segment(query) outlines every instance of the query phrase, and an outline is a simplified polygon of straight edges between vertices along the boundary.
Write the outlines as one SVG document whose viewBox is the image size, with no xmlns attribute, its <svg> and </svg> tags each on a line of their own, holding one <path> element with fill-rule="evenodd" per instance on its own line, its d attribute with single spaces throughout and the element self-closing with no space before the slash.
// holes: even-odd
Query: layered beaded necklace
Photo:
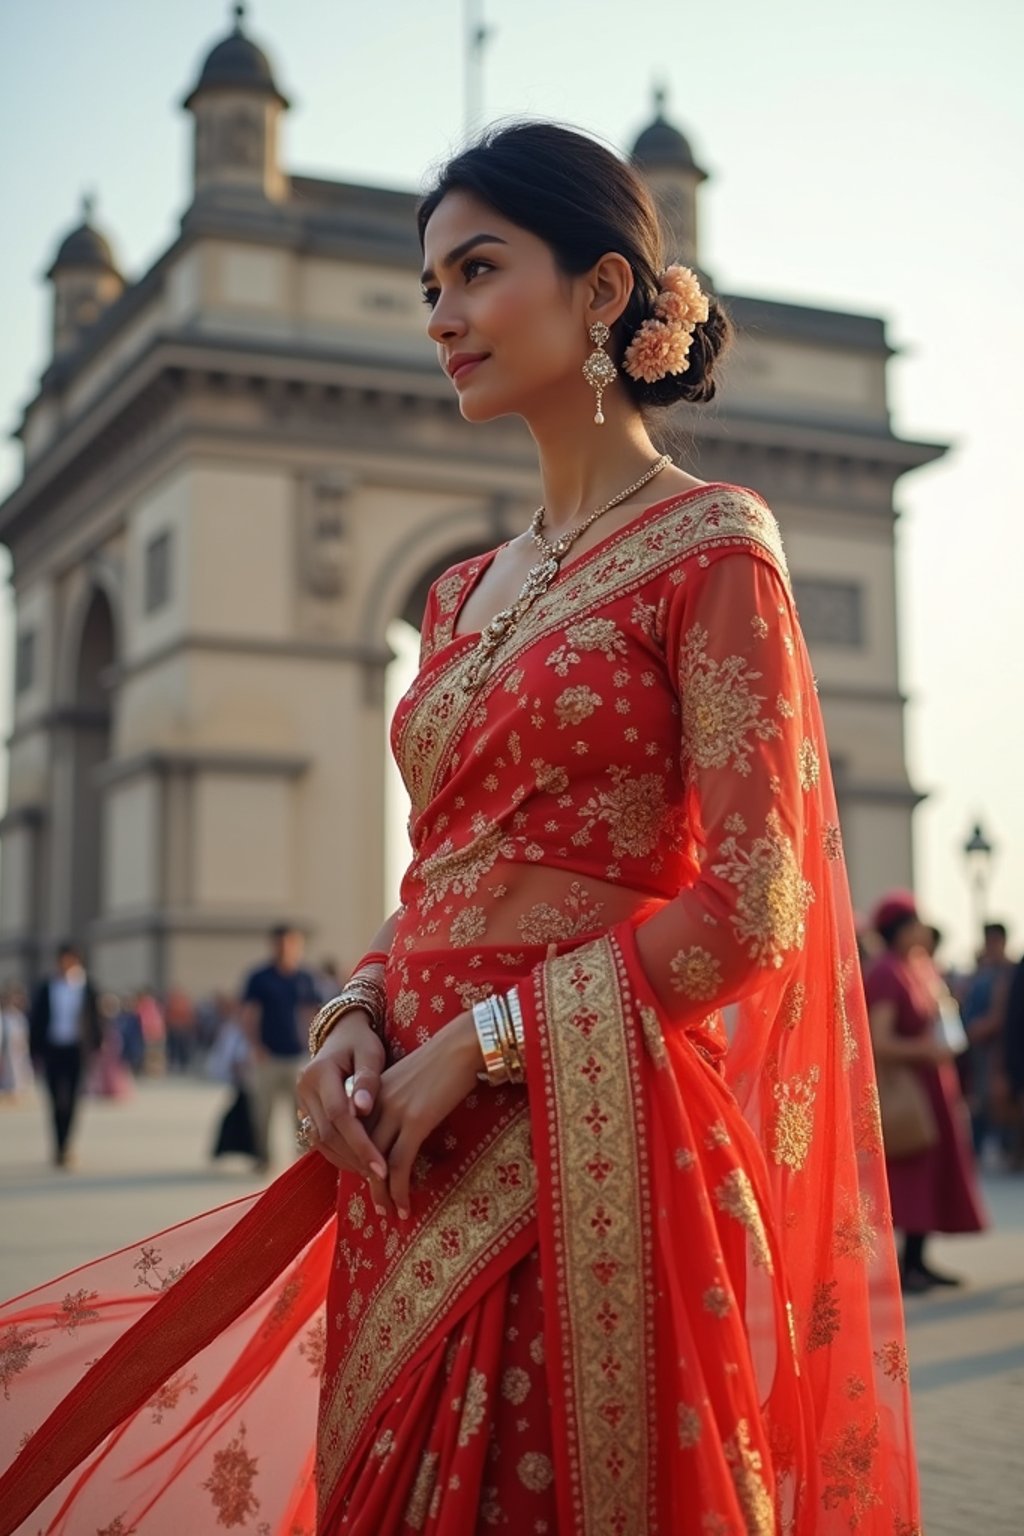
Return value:
<svg viewBox="0 0 1024 1536">
<path fill-rule="evenodd" d="M 538 507 L 531 520 L 530 536 L 544 558 L 530 569 L 520 593 L 515 602 L 495 615 L 482 632 L 475 648 L 468 659 L 460 685 L 466 693 L 474 693 L 492 672 L 497 653 L 536 601 L 548 590 L 558 573 L 564 557 L 582 535 L 602 515 L 629 498 L 673 462 L 669 455 L 662 455 L 640 478 L 594 511 L 580 524 L 551 542 L 543 534 L 545 506 Z"/>
</svg>

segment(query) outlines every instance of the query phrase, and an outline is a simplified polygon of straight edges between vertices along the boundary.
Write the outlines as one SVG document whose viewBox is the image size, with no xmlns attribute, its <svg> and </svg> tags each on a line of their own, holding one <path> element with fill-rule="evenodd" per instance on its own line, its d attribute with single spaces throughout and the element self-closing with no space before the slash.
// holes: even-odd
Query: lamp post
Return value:
<svg viewBox="0 0 1024 1536">
<path fill-rule="evenodd" d="M 984 833 L 981 823 L 977 822 L 963 848 L 971 897 L 971 919 L 973 928 L 972 955 L 975 945 L 979 942 L 988 913 L 988 892 L 994 848 Z"/>
<path fill-rule="evenodd" d="M 467 142 L 481 126 L 483 107 L 483 63 L 486 46 L 493 36 L 496 29 L 486 26 L 483 15 L 483 0 L 464 0 L 464 15 L 463 22 L 465 49 L 464 132 Z"/>
</svg>

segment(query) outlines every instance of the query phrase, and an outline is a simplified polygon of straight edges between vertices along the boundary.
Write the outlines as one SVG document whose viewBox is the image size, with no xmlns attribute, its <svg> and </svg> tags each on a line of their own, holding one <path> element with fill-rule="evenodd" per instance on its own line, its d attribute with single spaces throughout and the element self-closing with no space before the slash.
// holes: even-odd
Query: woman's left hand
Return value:
<svg viewBox="0 0 1024 1536">
<path fill-rule="evenodd" d="M 387 1068 L 381 1076 L 375 1115 L 369 1134 L 388 1164 L 387 1182 L 370 1175 L 368 1183 L 375 1208 L 383 1215 L 391 1201 L 403 1220 L 410 1214 L 410 1182 L 412 1166 L 424 1140 L 474 1089 L 489 1091 L 477 1081 L 477 1072 L 483 1068 L 483 1058 L 471 1012 L 458 1015 L 422 1045 Z"/>
</svg>

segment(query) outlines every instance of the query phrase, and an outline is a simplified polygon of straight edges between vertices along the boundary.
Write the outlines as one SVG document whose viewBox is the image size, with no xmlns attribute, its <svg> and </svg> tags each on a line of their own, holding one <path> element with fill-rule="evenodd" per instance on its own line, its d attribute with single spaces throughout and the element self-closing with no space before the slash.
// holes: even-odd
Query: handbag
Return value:
<svg viewBox="0 0 1024 1536">
<path fill-rule="evenodd" d="M 877 1068 L 877 1081 L 884 1151 L 887 1158 L 907 1157 L 929 1149 L 938 1142 L 938 1129 L 933 1111 L 919 1074 L 908 1063 L 880 1063 Z"/>
</svg>

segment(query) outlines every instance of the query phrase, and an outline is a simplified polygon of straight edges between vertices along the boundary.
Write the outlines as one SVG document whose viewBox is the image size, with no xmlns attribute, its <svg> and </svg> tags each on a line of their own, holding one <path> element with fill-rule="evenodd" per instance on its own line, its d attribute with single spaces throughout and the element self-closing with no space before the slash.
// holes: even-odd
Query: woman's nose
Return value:
<svg viewBox="0 0 1024 1536">
<path fill-rule="evenodd" d="M 427 328 L 428 335 L 436 344 L 440 345 L 464 335 L 466 331 L 465 322 L 446 305 L 444 298 L 440 298 L 431 312 Z"/>
</svg>

